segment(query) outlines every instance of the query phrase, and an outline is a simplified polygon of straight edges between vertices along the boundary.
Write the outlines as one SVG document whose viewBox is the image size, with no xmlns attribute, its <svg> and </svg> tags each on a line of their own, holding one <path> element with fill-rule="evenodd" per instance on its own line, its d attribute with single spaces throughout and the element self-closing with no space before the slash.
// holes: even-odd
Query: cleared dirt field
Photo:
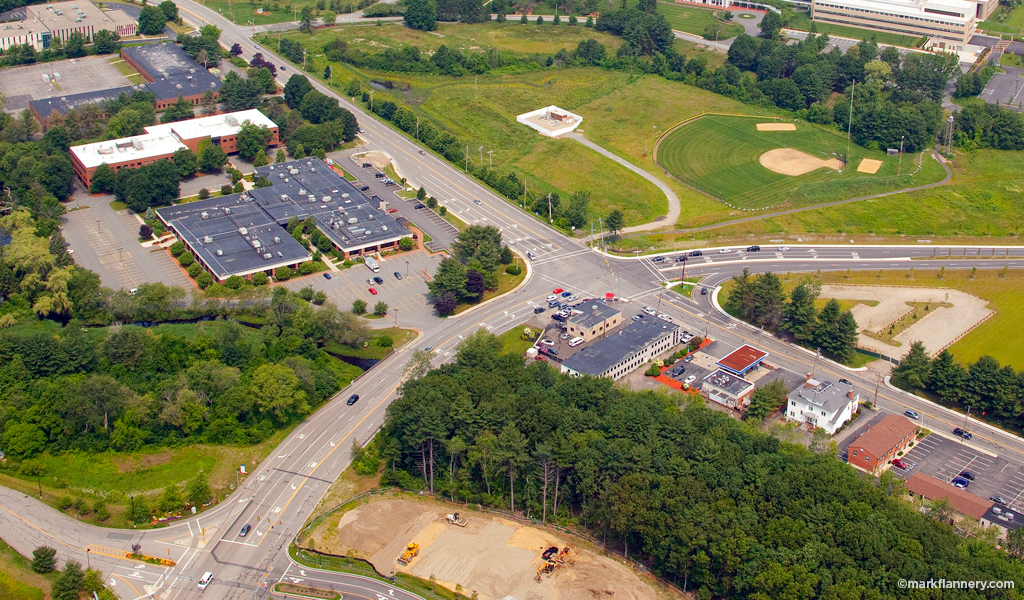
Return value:
<svg viewBox="0 0 1024 600">
<path fill-rule="evenodd" d="M 759 157 L 760 164 L 766 168 L 777 173 L 790 176 L 798 176 L 825 167 L 833 169 L 840 169 L 842 165 L 841 161 L 834 159 L 823 160 L 792 148 L 781 148 L 766 152 Z"/>
<path fill-rule="evenodd" d="M 796 126 L 792 123 L 760 123 L 756 125 L 757 131 L 796 131 Z"/>
<path fill-rule="evenodd" d="M 431 501 L 402 498 L 385 498 L 358 507 L 346 513 L 333 525 L 319 528 L 312 536 L 319 550 L 365 558 L 381 573 L 404 571 L 425 579 L 434 576 L 437 582 L 453 590 L 458 583 L 467 594 L 475 590 L 483 600 L 496 600 L 509 596 L 522 600 L 592 600 L 599 597 L 620 600 L 655 600 L 656 591 L 618 562 L 577 547 L 565 538 L 511 521 L 470 511 L 459 511 L 470 522 L 463 528 L 448 524 L 443 516 L 451 510 Z M 536 582 L 535 573 L 543 562 L 540 555 L 549 546 L 574 548 L 565 564 Z M 397 559 L 405 545 L 411 542 L 420 544 L 420 554 L 406 566 L 398 564 Z"/>
</svg>

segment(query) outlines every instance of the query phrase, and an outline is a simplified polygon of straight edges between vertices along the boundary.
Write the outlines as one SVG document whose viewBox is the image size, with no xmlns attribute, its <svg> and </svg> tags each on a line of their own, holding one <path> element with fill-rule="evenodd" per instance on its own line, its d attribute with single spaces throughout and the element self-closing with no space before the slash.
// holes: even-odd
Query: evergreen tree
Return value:
<svg viewBox="0 0 1024 600">
<path fill-rule="evenodd" d="M 45 574 L 54 570 L 56 562 L 56 549 L 46 546 L 39 546 L 33 552 L 33 559 L 31 563 L 31 567 L 34 572 L 41 574 Z"/>
<path fill-rule="evenodd" d="M 820 293 L 820 284 L 806 277 L 792 290 L 789 301 L 783 309 L 783 320 L 782 327 L 787 330 L 799 342 L 804 342 L 811 339 L 817 324 L 817 312 L 814 303 Z"/>
<path fill-rule="evenodd" d="M 928 355 L 922 341 L 914 341 L 906 355 L 902 358 L 900 363 L 892 372 L 893 383 L 907 389 L 922 390 L 926 388 L 931 365 L 931 359 Z"/>
</svg>

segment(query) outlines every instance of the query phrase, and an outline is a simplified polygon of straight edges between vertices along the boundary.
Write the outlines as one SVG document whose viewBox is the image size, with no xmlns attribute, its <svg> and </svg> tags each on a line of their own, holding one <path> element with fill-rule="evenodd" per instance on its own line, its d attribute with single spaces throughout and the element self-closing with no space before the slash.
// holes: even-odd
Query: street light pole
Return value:
<svg viewBox="0 0 1024 600">
<path fill-rule="evenodd" d="M 135 521 L 135 512 L 134 495 L 130 496 L 132 506 L 131 515 L 131 520 L 133 524 L 133 528 L 134 527 Z"/>
<path fill-rule="evenodd" d="M 407 260 L 405 261 L 407 266 L 406 276 L 408 279 L 409 273 L 409 267 L 410 261 Z"/>
<path fill-rule="evenodd" d="M 898 177 L 901 173 L 901 168 L 903 149 L 905 136 L 901 136 L 901 140 L 900 147 L 898 163 Z"/>
</svg>

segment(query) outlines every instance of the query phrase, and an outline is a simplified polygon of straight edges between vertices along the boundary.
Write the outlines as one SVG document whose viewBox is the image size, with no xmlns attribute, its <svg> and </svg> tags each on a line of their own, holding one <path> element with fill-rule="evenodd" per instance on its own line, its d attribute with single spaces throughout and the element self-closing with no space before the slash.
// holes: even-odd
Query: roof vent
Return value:
<svg viewBox="0 0 1024 600">
<path fill-rule="evenodd" d="M 254 248 L 258 250 L 261 246 L 261 242 L 257 239 L 253 239 L 251 243 Z"/>
<path fill-rule="evenodd" d="M 273 255 L 270 253 L 266 253 L 262 254 L 262 256 L 263 259 L 267 260 L 271 259 Z"/>
<path fill-rule="evenodd" d="M 238 121 L 236 117 L 232 115 L 229 115 L 225 117 L 225 122 L 229 125 L 233 127 L 238 125 Z"/>
<path fill-rule="evenodd" d="M 133 147 L 138 151 L 143 149 L 143 143 L 140 139 L 136 139 L 134 140 L 133 141 Z"/>
<path fill-rule="evenodd" d="M 223 256 L 223 250 L 221 249 L 217 249 L 216 251 L 216 255 L 219 256 Z"/>
<path fill-rule="evenodd" d="M 205 211 L 203 212 L 202 212 L 200 216 L 201 220 L 205 220 L 209 219 L 209 213 Z"/>
<path fill-rule="evenodd" d="M 354 224 L 358 223 L 358 218 L 354 217 L 352 217 L 348 219 L 348 223 L 350 224 Z"/>
<path fill-rule="evenodd" d="M 382 231 L 387 231 L 388 229 L 386 225 L 382 225 Z"/>
<path fill-rule="evenodd" d="M 282 258 L 283 258 L 283 254 L 279 251 L 278 250 L 277 255 Z"/>
<path fill-rule="evenodd" d="M 213 237 L 208 235 L 204 237 L 203 241 L 207 244 L 213 243 Z"/>
<path fill-rule="evenodd" d="M 226 207 L 225 206 L 224 211 L 226 215 L 230 215 L 231 214 L 231 210 L 230 207 Z"/>
<path fill-rule="evenodd" d="M 281 242 L 281 238 L 279 237 L 274 237 L 273 239 L 273 243 L 276 244 L 280 244 Z"/>
</svg>

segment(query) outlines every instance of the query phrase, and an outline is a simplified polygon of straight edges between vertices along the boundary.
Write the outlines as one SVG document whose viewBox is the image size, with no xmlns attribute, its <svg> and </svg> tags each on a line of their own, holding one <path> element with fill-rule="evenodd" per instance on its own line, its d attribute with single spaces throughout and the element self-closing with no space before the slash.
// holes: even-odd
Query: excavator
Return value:
<svg viewBox="0 0 1024 600">
<path fill-rule="evenodd" d="M 566 561 L 571 551 L 568 546 L 560 550 L 558 547 L 553 546 L 546 549 L 542 554 L 543 564 L 538 567 L 535 578 L 540 583 L 543 574 L 550 575 L 558 566 L 566 564 Z"/>
<path fill-rule="evenodd" d="M 464 518 L 460 518 L 460 516 L 458 512 L 446 515 L 446 519 L 448 523 L 461 527 L 466 527 L 468 520 Z"/>
<path fill-rule="evenodd" d="M 398 562 L 406 566 L 414 557 L 418 555 L 420 549 L 418 543 L 409 543 L 399 558 L 398 557 Z"/>
</svg>

